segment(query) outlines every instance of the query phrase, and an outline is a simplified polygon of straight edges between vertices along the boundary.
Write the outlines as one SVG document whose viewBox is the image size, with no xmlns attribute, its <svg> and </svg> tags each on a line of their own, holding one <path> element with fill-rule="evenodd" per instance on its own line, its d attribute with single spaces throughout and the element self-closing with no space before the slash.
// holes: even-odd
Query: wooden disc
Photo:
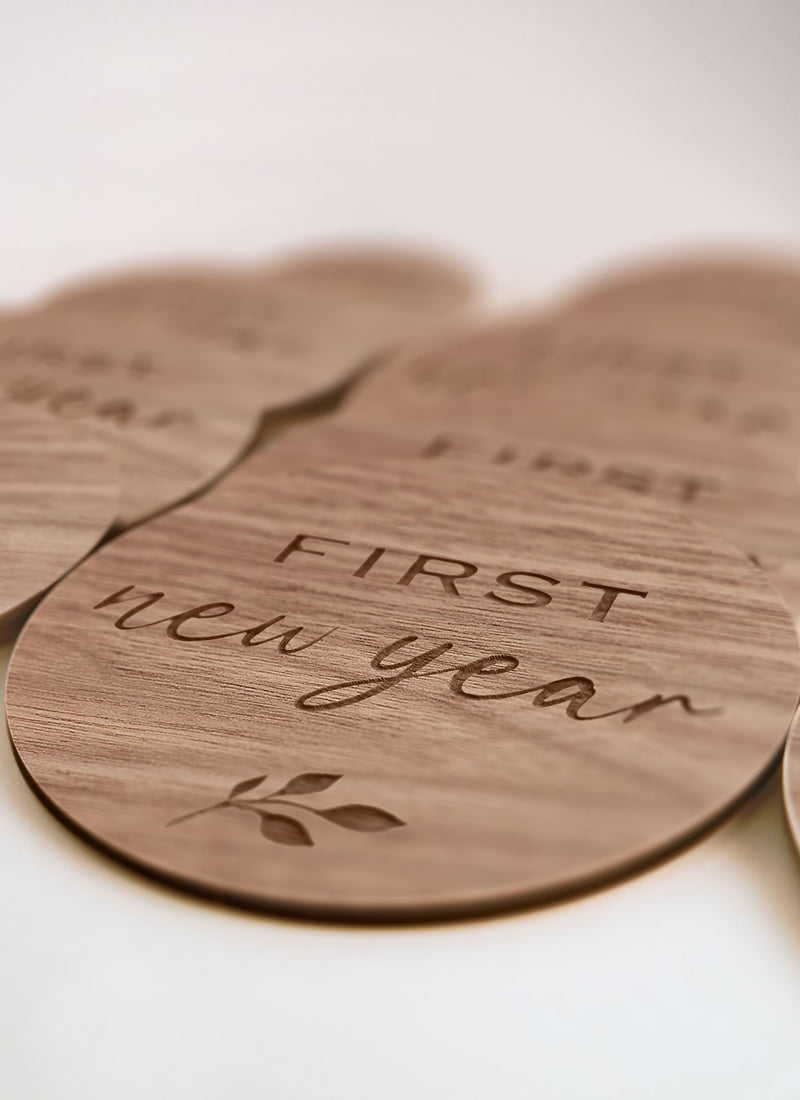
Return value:
<svg viewBox="0 0 800 1100">
<path fill-rule="evenodd" d="M 759 570 L 701 528 L 634 497 L 459 464 L 425 467 L 405 462 L 315 470 L 269 479 L 250 477 L 250 463 L 214 492 L 109 543 L 54 590 L 30 622 L 16 649 L 7 686 L 7 718 L 19 758 L 43 797 L 73 825 L 119 856 L 152 874 L 227 900 L 304 914 L 373 919 L 410 919 L 497 909 L 595 884 L 663 853 L 715 820 L 763 774 L 782 745 L 797 699 L 798 648 L 791 620 Z"/>
<path fill-rule="evenodd" d="M 93 548 L 114 520 L 118 489 L 116 472 L 101 441 L 89 430 L 0 402 L 0 639 L 5 639 L 37 598 Z"/>
<path fill-rule="evenodd" d="M 387 347 L 420 334 L 453 319 L 476 302 L 477 290 L 473 280 L 462 268 L 426 255 L 385 250 L 347 250 L 311 253 L 266 266 L 158 268 L 128 273 L 64 290 L 47 304 L 48 310 L 83 315 L 139 317 L 164 327 L 171 335 L 232 356 L 268 381 L 279 371 L 293 401 L 304 399 L 339 383 Z"/>
<path fill-rule="evenodd" d="M 391 311 L 406 323 L 429 316 L 448 315 L 459 311 L 476 300 L 476 284 L 473 276 L 465 269 L 448 260 L 426 253 L 377 246 L 370 248 L 347 248 L 310 251 L 289 257 L 275 266 L 273 277 L 284 286 L 336 297 L 344 305 L 349 302 L 366 311 L 372 309 L 384 315 Z"/>
<path fill-rule="evenodd" d="M 162 270 L 134 273 L 81 286 L 53 298 L 44 308 L 13 319 L 0 327 L 0 393 L 13 401 L 37 404 L 62 417 L 92 419 L 118 454 L 123 490 L 116 524 L 124 528 L 198 492 L 236 461 L 254 437 L 264 414 L 330 390 L 388 346 L 454 314 L 472 299 L 473 286 L 459 269 L 428 259 L 367 254 L 321 254 L 274 269 L 221 268 Z M 367 296 L 357 279 L 370 272 L 375 289 Z"/>
<path fill-rule="evenodd" d="M 237 459 L 260 423 L 262 388 L 237 362 L 167 337 L 164 331 L 137 321 L 40 314 L 24 314 L 0 326 L 0 397 L 20 408 L 27 406 L 50 413 L 54 420 L 91 424 L 103 437 L 115 456 L 121 487 L 116 523 L 126 527 L 200 490 Z M 270 396 L 279 403 L 288 394 L 278 376 Z"/>
<path fill-rule="evenodd" d="M 800 408 L 790 383 L 796 368 L 793 358 L 761 345 L 627 333 L 623 337 L 600 330 L 564 330 L 520 319 L 428 345 L 424 351 L 399 355 L 369 375 L 353 393 L 333 426 L 311 425 L 306 432 L 289 434 L 267 453 L 284 466 L 309 454 L 317 461 L 357 454 L 363 461 L 380 454 L 435 459 L 446 455 L 478 458 L 493 465 L 527 470 L 529 475 L 611 485 L 640 496 L 653 496 L 702 520 L 754 557 L 768 572 L 800 623 L 800 490 L 797 473 L 800 450 Z"/>
<path fill-rule="evenodd" d="M 774 256 L 714 256 L 687 257 L 633 268 L 614 274 L 577 294 L 561 308 L 564 316 L 667 328 L 671 334 L 683 330 L 738 339 L 764 341 L 800 354 L 800 267 Z"/>
<path fill-rule="evenodd" d="M 701 460 L 723 446 L 731 454 L 748 449 L 794 470 L 800 457 L 800 390 L 797 386 L 798 357 L 762 342 L 732 340 L 695 331 L 671 333 L 610 320 L 599 322 L 569 319 L 556 325 L 528 316 L 472 329 L 389 358 L 361 382 L 348 397 L 343 412 L 349 419 L 444 423 L 470 429 L 505 430 L 517 435 L 556 430 L 562 438 L 595 441 L 605 439 L 676 453 L 691 452 Z"/>
<path fill-rule="evenodd" d="M 507 471 L 524 475 L 532 485 L 541 480 L 569 485 L 579 483 L 641 499 L 660 502 L 713 529 L 719 537 L 738 546 L 763 570 L 787 604 L 795 621 L 800 625 L 800 488 L 794 474 L 739 453 L 737 461 L 723 450 L 699 460 L 690 454 L 671 454 L 612 440 L 564 438 L 550 427 L 529 433 L 485 427 L 471 430 L 451 422 L 398 421 L 393 426 L 340 415 L 290 431 L 247 460 L 244 476 L 266 479 L 271 473 L 345 461 L 358 461 L 368 466 L 377 459 L 414 459 L 430 468 L 447 461 L 475 462 L 505 477 Z M 216 492 L 225 495 L 229 487 L 223 484 Z"/>
</svg>

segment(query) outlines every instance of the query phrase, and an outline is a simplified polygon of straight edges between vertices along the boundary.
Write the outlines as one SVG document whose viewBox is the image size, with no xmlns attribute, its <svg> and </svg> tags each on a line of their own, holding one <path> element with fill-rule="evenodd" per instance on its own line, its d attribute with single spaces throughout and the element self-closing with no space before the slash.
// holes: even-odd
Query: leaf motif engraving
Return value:
<svg viewBox="0 0 800 1100">
<path fill-rule="evenodd" d="M 268 776 L 266 773 L 252 778 L 241 781 L 235 784 L 230 791 L 228 797 L 232 799 L 253 789 L 263 782 Z"/>
<path fill-rule="evenodd" d="M 318 815 L 338 826 L 355 831 L 366 832 L 377 832 L 405 825 L 406 823 L 394 815 L 388 812 L 373 806 L 358 804 L 346 804 L 326 810 L 318 811 Z"/>
<path fill-rule="evenodd" d="M 293 777 L 285 786 L 275 793 L 277 795 L 297 795 L 321 792 L 327 789 L 343 777 L 339 774 L 317 773 L 303 773 Z"/>
<path fill-rule="evenodd" d="M 269 777 L 267 773 L 236 782 L 225 799 L 180 815 L 165 823 L 168 827 L 180 824 L 202 815 L 233 809 L 257 815 L 261 834 L 273 843 L 289 846 L 313 846 L 315 842 L 303 821 L 305 813 L 324 819 L 338 827 L 357 832 L 380 832 L 403 826 L 407 823 L 388 811 L 373 806 L 362 804 L 345 804 L 324 809 L 284 796 L 313 794 L 327 790 L 343 777 L 340 773 L 303 772 L 296 775 L 278 790 L 259 797 L 250 798 L 240 797 L 260 786 Z M 293 812 L 300 811 L 300 819 L 272 810 L 286 807 Z"/>
<path fill-rule="evenodd" d="M 260 830 L 263 836 L 275 843 L 292 846 L 313 846 L 313 841 L 306 828 L 292 817 L 259 811 L 261 819 Z"/>
</svg>

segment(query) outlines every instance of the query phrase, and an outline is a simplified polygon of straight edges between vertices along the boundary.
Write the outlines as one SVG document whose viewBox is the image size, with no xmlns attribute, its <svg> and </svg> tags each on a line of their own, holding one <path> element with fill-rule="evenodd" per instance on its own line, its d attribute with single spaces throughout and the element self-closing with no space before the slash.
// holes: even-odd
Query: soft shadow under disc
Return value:
<svg viewBox="0 0 800 1100">
<path fill-rule="evenodd" d="M 128 533 L 102 549 L 51 593 L 21 636 L 7 680 L 8 721 L 19 759 L 46 802 L 97 843 L 149 873 L 215 897 L 280 911 L 355 919 L 414 919 L 495 910 L 597 884 L 661 855 L 713 822 L 756 782 L 778 753 L 797 701 L 797 643 L 789 616 L 758 569 L 706 531 L 639 499 L 482 468 L 401 463 L 311 471 L 266 479 L 241 470 L 204 498 Z"/>
<path fill-rule="evenodd" d="M 0 401 L 0 640 L 11 634 L 20 617 L 40 595 L 92 549 L 113 522 L 118 496 L 117 473 L 101 440 L 85 427 L 61 423 L 42 415 Z"/>
</svg>

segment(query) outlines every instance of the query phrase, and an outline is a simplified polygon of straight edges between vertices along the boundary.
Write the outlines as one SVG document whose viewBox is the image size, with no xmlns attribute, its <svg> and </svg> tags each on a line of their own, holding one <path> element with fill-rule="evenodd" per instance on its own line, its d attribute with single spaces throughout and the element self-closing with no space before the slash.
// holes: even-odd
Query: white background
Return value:
<svg viewBox="0 0 800 1100">
<path fill-rule="evenodd" d="M 499 304 L 556 292 L 582 272 L 648 249 L 707 241 L 762 242 L 800 250 L 800 7 L 794 2 L 444 0 L 275 2 L 0 0 L 0 295 L 13 302 L 95 266 L 179 255 L 261 255 L 276 247 L 359 236 L 439 245 L 480 265 Z M 639 878 L 571 903 L 493 920 L 405 930 L 369 931 L 287 922 L 217 908 L 163 889 L 99 856 L 68 834 L 29 793 L 4 742 L 0 748 L 0 1095 L 15 1100 L 183 1100 L 439 1099 L 800 1098 L 800 874 L 782 825 L 776 785 L 712 837 Z"/>
</svg>

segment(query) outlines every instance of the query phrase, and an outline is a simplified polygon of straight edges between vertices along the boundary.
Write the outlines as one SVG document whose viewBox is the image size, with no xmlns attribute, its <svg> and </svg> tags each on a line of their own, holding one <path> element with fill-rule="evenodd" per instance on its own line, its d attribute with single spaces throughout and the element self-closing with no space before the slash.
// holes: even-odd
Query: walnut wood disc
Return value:
<svg viewBox="0 0 800 1100">
<path fill-rule="evenodd" d="M 0 401 L 0 640 L 10 636 L 19 620 L 39 596 L 92 549 L 113 522 L 118 492 L 116 471 L 101 440 L 87 428 L 62 422 Z"/>
<path fill-rule="evenodd" d="M 291 392 L 278 376 L 269 392 L 234 360 L 176 340 L 154 326 L 137 321 L 37 314 L 22 315 L 0 326 L 0 397 L 19 408 L 29 407 L 49 413 L 58 422 L 90 425 L 101 434 L 115 456 L 121 487 L 116 523 L 126 527 L 198 491 L 237 459 L 258 427 L 262 408 L 271 399 L 279 403 Z"/>
<path fill-rule="evenodd" d="M 269 478 L 252 460 L 207 496 L 117 538 L 70 575 L 43 603 L 18 644 L 7 681 L 8 722 L 19 757 L 37 789 L 71 824 L 120 857 L 159 877 L 228 900 L 298 913 L 368 919 L 409 919 L 498 909 L 596 884 L 666 852 L 718 818 L 757 781 L 778 754 L 797 701 L 798 648 L 791 620 L 760 571 L 704 529 L 633 496 L 471 465 L 394 463 L 320 469 Z"/>
<path fill-rule="evenodd" d="M 172 335 L 230 355 L 268 379 L 280 372 L 293 400 L 300 400 L 338 383 L 385 347 L 421 334 L 454 318 L 474 304 L 477 294 L 475 282 L 467 272 L 455 264 L 428 255 L 383 249 L 351 250 L 311 252 L 270 265 L 162 268 L 124 273 L 62 291 L 46 305 L 49 311 L 108 316 L 140 317 L 163 326 Z"/>
<path fill-rule="evenodd" d="M 429 468 L 446 461 L 476 462 L 504 476 L 507 471 L 524 475 L 532 485 L 541 480 L 569 485 L 579 483 L 617 491 L 633 498 L 657 501 L 681 511 L 688 518 L 708 524 L 723 539 L 738 546 L 763 569 L 786 602 L 796 622 L 800 625 L 800 488 L 795 477 L 788 472 L 742 459 L 737 463 L 723 454 L 699 462 L 688 456 L 662 454 L 647 448 L 601 442 L 566 440 L 551 431 L 515 434 L 497 429 L 468 430 L 445 423 L 430 425 L 402 422 L 391 428 L 339 416 L 293 429 L 247 460 L 248 476 L 267 477 L 270 473 L 351 460 L 368 465 L 380 458 L 416 459 Z M 229 487 L 222 485 L 217 491 L 224 495 Z"/>
<path fill-rule="evenodd" d="M 529 316 L 468 330 L 388 358 L 349 394 L 343 413 L 350 418 L 391 423 L 420 420 L 525 434 L 553 426 L 563 438 L 594 440 L 604 438 L 683 454 L 687 448 L 701 456 L 723 446 L 731 453 L 747 449 L 794 469 L 800 457 L 800 391 L 796 383 L 799 358 L 762 342 L 725 339 L 700 332 L 667 333 L 607 319 L 601 323 L 572 317 L 553 325 Z"/>
<path fill-rule="evenodd" d="M 672 335 L 682 330 L 771 343 L 800 354 L 800 265 L 767 255 L 715 256 L 687 256 L 617 272 L 579 292 L 562 306 L 565 316 L 667 328 Z"/>
<path fill-rule="evenodd" d="M 127 527 L 199 491 L 236 461 L 255 435 L 263 414 L 314 396 L 338 384 L 388 346 L 453 316 L 473 299 L 475 289 L 459 268 L 426 258 L 389 253 L 319 253 L 273 268 L 217 268 L 140 272 L 99 281 L 63 293 L 38 310 L 0 325 L 0 393 L 16 402 L 36 404 L 61 417 L 91 419 L 107 437 L 118 456 L 123 488 L 117 525 Z"/>
<path fill-rule="evenodd" d="M 524 468 L 529 474 L 615 485 L 634 494 L 659 498 L 712 525 L 722 536 L 740 546 L 766 568 L 800 623 L 800 490 L 797 473 L 800 450 L 800 406 L 796 394 L 794 358 L 763 345 L 638 333 L 618 333 L 588 328 L 562 329 L 522 318 L 430 344 L 426 349 L 396 356 L 367 376 L 344 405 L 339 421 L 353 432 L 311 424 L 305 433 L 279 440 L 273 453 L 284 465 L 293 453 L 326 456 L 385 454 L 426 457 L 475 456 L 502 468 Z"/>
</svg>

